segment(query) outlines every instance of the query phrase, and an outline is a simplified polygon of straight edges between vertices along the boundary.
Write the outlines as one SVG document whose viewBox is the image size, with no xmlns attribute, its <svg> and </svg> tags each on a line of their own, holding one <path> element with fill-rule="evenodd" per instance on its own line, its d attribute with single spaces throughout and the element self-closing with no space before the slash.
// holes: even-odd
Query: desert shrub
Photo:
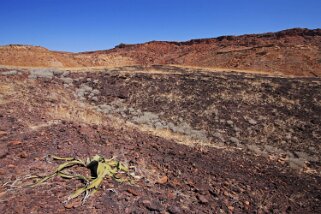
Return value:
<svg viewBox="0 0 321 214">
<path fill-rule="evenodd" d="M 120 45 L 115 46 L 115 48 L 123 48 L 127 46 L 126 44 L 122 43 L 118 44 Z"/>
</svg>

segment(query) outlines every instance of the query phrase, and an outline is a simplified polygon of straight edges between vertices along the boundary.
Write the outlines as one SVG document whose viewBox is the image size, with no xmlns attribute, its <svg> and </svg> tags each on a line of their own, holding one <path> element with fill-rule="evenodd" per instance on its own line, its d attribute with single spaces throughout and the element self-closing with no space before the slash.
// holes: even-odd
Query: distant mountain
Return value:
<svg viewBox="0 0 321 214">
<path fill-rule="evenodd" d="M 52 51 L 42 47 L 37 46 L 19 45 L 0 46 L 0 65 L 42 67 L 77 67 L 114 66 L 171 64 L 186 66 L 256 71 L 298 76 L 321 76 L 321 29 L 312 30 L 299 28 L 296 28 L 273 33 L 255 34 L 236 36 L 223 36 L 215 38 L 203 39 L 196 39 L 184 42 L 153 41 L 141 44 L 121 44 L 109 50 L 75 53 Z"/>
</svg>

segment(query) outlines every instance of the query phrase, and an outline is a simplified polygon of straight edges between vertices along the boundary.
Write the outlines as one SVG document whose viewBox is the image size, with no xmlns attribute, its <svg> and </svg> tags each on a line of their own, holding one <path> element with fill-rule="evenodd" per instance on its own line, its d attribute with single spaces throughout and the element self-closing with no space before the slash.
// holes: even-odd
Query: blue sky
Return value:
<svg viewBox="0 0 321 214">
<path fill-rule="evenodd" d="M 271 32 L 294 27 L 315 28 L 321 28 L 321 0 L 200 0 L 90 0 L 0 0 L 0 45 L 11 44 L 25 44 L 40 45 L 53 50 L 62 50 L 75 52 L 89 50 L 109 49 L 120 43 L 140 43 L 152 40 L 171 40 L 178 41 L 196 38 L 206 38 L 224 35 L 237 35 L 249 33 Z"/>
</svg>

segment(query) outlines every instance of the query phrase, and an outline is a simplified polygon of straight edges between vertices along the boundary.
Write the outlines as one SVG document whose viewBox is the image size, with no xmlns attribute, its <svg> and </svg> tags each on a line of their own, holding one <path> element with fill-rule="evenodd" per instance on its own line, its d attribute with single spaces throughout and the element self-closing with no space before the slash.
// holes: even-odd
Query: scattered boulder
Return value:
<svg viewBox="0 0 321 214">
<path fill-rule="evenodd" d="M 22 144 L 22 142 L 17 140 L 9 142 L 10 145 L 18 145 Z"/>
<path fill-rule="evenodd" d="M 70 73 L 70 71 L 64 71 L 62 75 L 60 75 L 64 77 L 69 75 Z"/>
<path fill-rule="evenodd" d="M 98 102 L 99 100 L 99 98 L 95 96 L 90 99 L 93 101 Z"/>
<path fill-rule="evenodd" d="M 156 183 L 159 184 L 166 184 L 168 181 L 168 177 L 166 176 L 161 177 Z"/>
<path fill-rule="evenodd" d="M 220 119 L 219 122 L 224 124 L 226 121 L 225 119 Z"/>
<path fill-rule="evenodd" d="M 232 126 L 233 126 L 234 123 L 232 122 L 234 121 L 228 120 L 226 122 L 227 125 Z"/>
<path fill-rule="evenodd" d="M 149 200 L 143 200 L 142 203 L 144 206 L 145 207 L 150 211 L 155 211 L 160 212 L 162 209 L 162 207 L 160 203 L 158 202 L 152 202 Z"/>
<path fill-rule="evenodd" d="M 133 196 L 137 196 L 140 195 L 139 192 L 132 188 L 128 188 L 127 191 L 129 193 L 133 195 Z"/>
<path fill-rule="evenodd" d="M 64 71 L 60 70 L 54 70 L 53 73 L 55 76 L 60 76 L 64 74 Z"/>
<path fill-rule="evenodd" d="M 167 211 L 171 214 L 177 214 L 182 213 L 182 209 L 181 211 L 180 207 L 176 206 L 171 206 L 167 208 Z"/>
<path fill-rule="evenodd" d="M 25 151 L 24 151 L 20 153 L 19 156 L 21 158 L 27 158 L 28 156 L 27 152 Z"/>
<path fill-rule="evenodd" d="M 250 118 L 249 120 L 248 118 L 248 123 L 252 125 L 256 125 L 257 124 L 257 120 L 256 122 L 255 120 Z"/>
<path fill-rule="evenodd" d="M 207 198 L 203 195 L 197 195 L 197 198 L 200 204 L 207 204 L 209 202 Z"/>
<path fill-rule="evenodd" d="M 238 139 L 234 137 L 230 137 L 230 142 L 234 144 L 239 144 L 240 143 L 239 139 Z"/>
</svg>

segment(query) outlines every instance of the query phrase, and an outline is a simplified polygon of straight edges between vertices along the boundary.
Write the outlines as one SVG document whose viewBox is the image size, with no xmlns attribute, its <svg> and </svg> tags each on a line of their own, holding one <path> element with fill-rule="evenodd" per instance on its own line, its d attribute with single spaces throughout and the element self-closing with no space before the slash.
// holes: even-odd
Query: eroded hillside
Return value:
<svg viewBox="0 0 321 214">
<path fill-rule="evenodd" d="M 239 70 L 254 71 L 263 73 L 287 75 L 300 76 L 321 76 L 321 30 L 295 29 L 291 29 L 273 33 L 258 34 L 237 36 L 226 36 L 210 39 L 202 39 L 192 40 L 185 42 L 165 42 L 155 41 L 142 44 L 132 45 L 121 44 L 113 49 L 104 51 L 96 51 L 80 53 L 71 53 L 50 51 L 44 48 L 39 47 L 12 45 L 0 47 L 0 65 L 14 66 L 59 67 L 117 67 L 135 65 L 141 65 L 146 66 L 158 64 L 161 65 L 175 65 Z"/>
</svg>

